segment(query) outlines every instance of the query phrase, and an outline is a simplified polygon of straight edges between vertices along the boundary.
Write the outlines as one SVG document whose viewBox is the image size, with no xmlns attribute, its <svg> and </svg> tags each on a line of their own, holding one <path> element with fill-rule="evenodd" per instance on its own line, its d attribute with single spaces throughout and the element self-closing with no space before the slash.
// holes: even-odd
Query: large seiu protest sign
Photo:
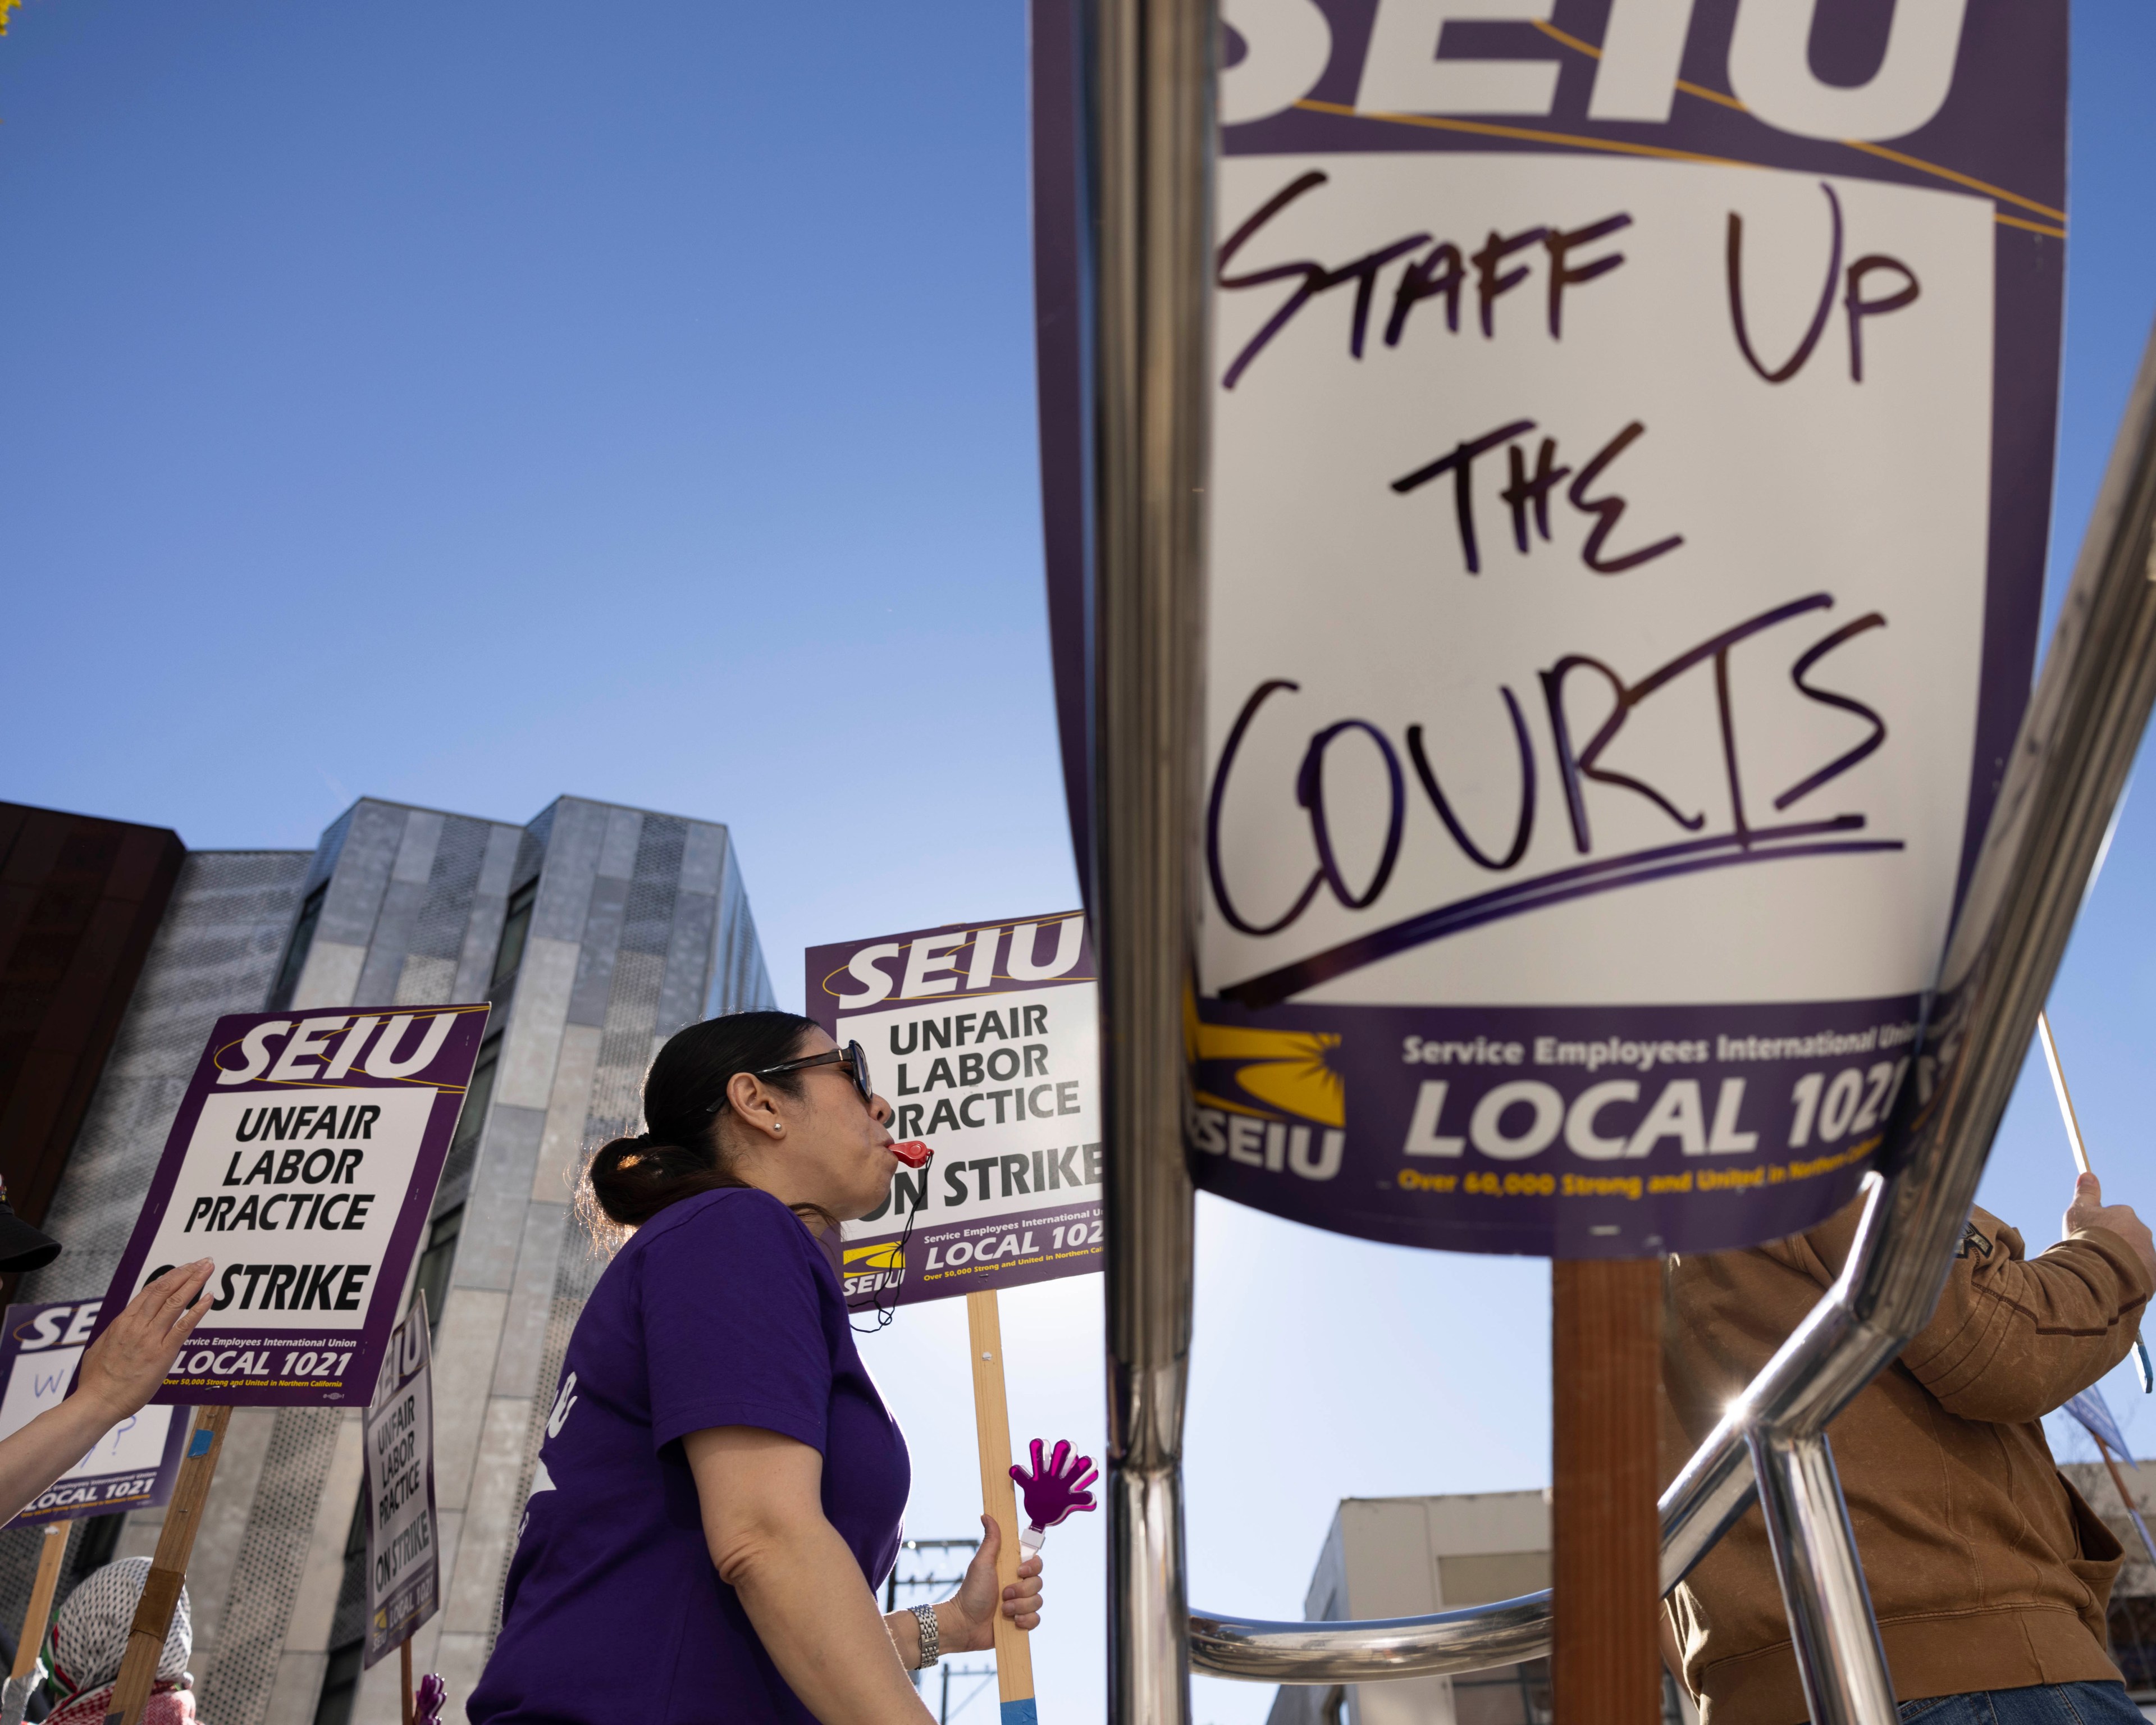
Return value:
<svg viewBox="0 0 2156 1725">
<path fill-rule="evenodd" d="M 1835 9 L 1784 0 L 1238 0 L 1226 8 L 1216 223 L 1201 915 L 1189 1033 L 1189 1159 L 1201 1186 L 1271 1212 L 1369 1238 L 1431 1246 L 1611 1258 L 1741 1245 L 1806 1228 L 1845 1204 L 1923 1084 L 1916 1034 L 2029 686 L 2048 510 L 2064 249 L 2065 6 L 1937 0 Z M 1086 842 L 1085 552 L 1073 8 L 1035 0 L 1036 181 L 1045 508 L 1064 757 L 1082 857 Z"/>
<path fill-rule="evenodd" d="M 887 1204 L 850 1227 L 844 1252 L 844 1290 L 851 1303 L 905 1303 L 1018 1286 L 1100 1268 L 1103 1153 L 1099 1111 L 1096 991 L 1084 916 L 1070 911 L 988 925 L 960 924 L 810 948 L 807 955 L 808 1013 L 840 1043 L 861 1042 L 879 1091 L 893 1103 L 895 1138 L 926 1141 L 937 1154 L 927 1169 L 898 1172 Z"/>
<path fill-rule="evenodd" d="M 155 1399 L 161 1404 L 339 1405 L 364 1400 L 372 1388 L 463 1101 L 489 1012 L 485 1005 L 450 1005 L 362 1013 L 242 1014 L 220 1018 L 191 1080 L 102 1311 L 111 1315 L 165 1268 L 207 1257 L 215 1260 L 212 1304 Z"/>
<path fill-rule="evenodd" d="M 925 1142 L 935 1155 L 924 1168 L 897 1172 L 886 1204 L 850 1227 L 841 1246 L 844 1294 L 856 1311 L 965 1295 L 983 1507 L 1004 1530 L 998 1582 L 1013 1584 L 1020 1562 L 998 1290 L 1099 1270 L 1103 1241 L 1097 984 L 1085 916 L 1067 911 L 996 922 L 955 924 L 813 947 L 806 953 L 807 1013 L 841 1045 L 860 1043 L 878 1092 L 892 1103 L 895 1139 Z M 993 1634 L 1002 1725 L 1031 1725 L 1037 1716 L 1028 1639 L 998 1614 Z"/>
<path fill-rule="evenodd" d="M 343 1405 L 405 1377 L 383 1363 L 407 1277 L 458 1122 L 490 1009 L 474 1004 L 344 1012 L 233 1014 L 218 1019 L 184 1093 L 137 1220 L 90 1332 L 92 1338 L 147 1283 L 176 1266 L 212 1258 L 211 1302 L 152 1401 L 151 1412 L 176 1405 L 197 1407 L 113 1697 L 117 1725 L 136 1725 L 143 1711 L 234 1405 Z M 390 1489 L 397 1586 L 378 1593 L 371 1545 L 369 1605 L 422 1621 L 439 1589 L 434 1555 L 429 1413 L 424 1516 L 415 1494 Z M 420 1460 L 417 1409 L 369 1464 L 396 1462 L 402 1480 Z M 33 1596 L 32 1634 L 45 1606 Z M 371 1630 L 367 1664 L 382 1652 Z M 369 1438 L 390 1429 L 369 1420 Z"/>
</svg>

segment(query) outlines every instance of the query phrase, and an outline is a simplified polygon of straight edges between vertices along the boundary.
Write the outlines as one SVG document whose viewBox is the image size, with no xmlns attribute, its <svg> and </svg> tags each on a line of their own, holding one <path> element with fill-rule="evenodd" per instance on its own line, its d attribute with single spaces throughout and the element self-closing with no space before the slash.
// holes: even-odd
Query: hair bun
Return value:
<svg viewBox="0 0 2156 1725">
<path fill-rule="evenodd" d="M 604 1230 L 621 1230 L 636 1228 L 673 1203 L 706 1191 L 743 1183 L 723 1163 L 711 1096 L 721 1096 L 734 1074 L 761 1071 L 793 1057 L 814 1024 L 797 1014 L 761 1009 L 723 1015 L 687 1027 L 670 1038 L 654 1058 L 645 1079 L 642 1101 L 645 1131 L 611 1139 L 591 1158 L 580 1191 L 578 1206 L 598 1240 Z M 783 1090 L 794 1087 L 791 1076 L 773 1081 Z"/>
</svg>

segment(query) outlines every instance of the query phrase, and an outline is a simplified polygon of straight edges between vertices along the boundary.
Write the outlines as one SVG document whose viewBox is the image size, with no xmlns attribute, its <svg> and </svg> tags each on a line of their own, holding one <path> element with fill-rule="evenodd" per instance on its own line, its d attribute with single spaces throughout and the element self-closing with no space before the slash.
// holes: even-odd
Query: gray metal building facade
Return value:
<svg viewBox="0 0 2156 1725">
<path fill-rule="evenodd" d="M 720 1012 L 773 1004 L 772 990 L 726 828 L 712 824 L 564 797 L 524 827 L 363 798 L 328 829 L 316 851 L 190 853 L 45 1224 L 67 1248 L 54 1266 L 24 1277 L 18 1300 L 94 1298 L 113 1273 L 195 1060 L 215 1018 L 228 1012 L 493 1000 L 495 1009 L 413 1277 L 435 1313 L 436 1450 L 444 1607 L 416 1639 L 415 1668 L 442 1671 L 459 1714 L 490 1646 L 504 1574 L 569 1331 L 602 1266 L 570 1204 L 583 1157 L 606 1138 L 639 1129 L 641 1079 L 657 1046 L 682 1025 Z M 359 1410 L 239 1409 L 234 1416 L 190 1567 L 198 1705 L 210 1725 L 396 1725 L 396 1660 L 360 1676 L 360 1563 L 352 1552 L 361 1475 Z M 69 1572 L 154 1548 L 162 1513 L 76 1524 Z M 0 1533 L 0 1623 L 20 1624 L 39 1534 Z"/>
</svg>

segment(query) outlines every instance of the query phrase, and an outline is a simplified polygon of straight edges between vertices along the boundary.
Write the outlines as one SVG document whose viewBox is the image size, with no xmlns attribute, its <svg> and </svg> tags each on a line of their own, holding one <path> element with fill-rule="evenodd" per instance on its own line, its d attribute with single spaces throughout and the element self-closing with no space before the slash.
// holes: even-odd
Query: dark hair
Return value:
<svg viewBox="0 0 2156 1725">
<path fill-rule="evenodd" d="M 677 1202 L 705 1192 L 747 1185 L 729 1166 L 719 1122 L 731 1110 L 726 1093 L 732 1076 L 760 1071 L 793 1058 L 815 1025 L 808 1018 L 778 1010 L 750 1010 L 727 1014 L 688 1026 L 667 1040 L 651 1065 L 644 1086 L 644 1133 L 609 1141 L 590 1160 L 579 1190 L 578 1207 L 596 1240 L 611 1244 Z M 784 1074 L 766 1081 L 786 1094 L 798 1094 L 798 1074 Z"/>
</svg>

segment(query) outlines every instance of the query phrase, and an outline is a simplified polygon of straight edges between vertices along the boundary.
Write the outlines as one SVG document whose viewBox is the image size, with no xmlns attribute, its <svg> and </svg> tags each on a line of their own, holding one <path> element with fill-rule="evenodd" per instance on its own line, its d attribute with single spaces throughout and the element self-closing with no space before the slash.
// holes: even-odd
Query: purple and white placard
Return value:
<svg viewBox="0 0 2156 1725">
<path fill-rule="evenodd" d="M 476 1059 L 490 1009 L 475 1004 L 337 1012 L 234 1014 L 219 1019 L 192 1076 L 105 1301 L 99 1327 L 162 1269 L 208 1256 L 215 1261 L 212 1304 L 153 1401 L 173 1404 L 352 1405 L 370 1394 Z"/>
<path fill-rule="evenodd" d="M 886 1205 L 848 1228 L 841 1250 L 844 1291 L 855 1309 L 937 1299 L 1087 1273 L 1101 1268 L 1102 1168 L 1095 968 L 1083 914 L 1066 911 L 984 924 L 961 924 L 814 947 L 807 952 L 807 1013 L 840 1042 L 862 1043 L 877 1091 L 894 1104 L 893 1137 L 927 1142 L 936 1155 L 921 1172 L 900 1168 Z"/>
<path fill-rule="evenodd" d="M 403 1321 L 393 1332 L 364 1423 L 365 1487 L 367 1497 L 365 1599 L 367 1629 L 362 1664 L 369 1669 L 408 1638 L 440 1609 L 439 1538 L 436 1512 L 431 1384 L 430 1326 L 424 1291 L 418 1291 Z"/>
<path fill-rule="evenodd" d="M 151 1405 L 138 1411 L 105 1433 L 89 1451 L 7 1525 L 20 1526 L 160 1507 L 168 1501 L 177 1479 L 188 1423 L 185 1414 L 172 1407 Z M 94 1300 L 11 1305 L 0 1316 L 0 1440 L 4 1440 L 65 1399 L 104 1302 Z"/>
<path fill-rule="evenodd" d="M 1938 0 L 1829 8 L 1783 0 L 1226 0 L 1216 226 L 1204 769 L 1189 1161 L 1201 1186 L 1273 1213 L 1366 1237 L 1429 1246 L 1588 1257 L 1738 1246 L 1806 1228 L 1840 1207 L 1892 1142 L 1924 1008 L 2030 685 L 2049 501 L 2064 259 L 2066 4 Z M 1083 257 L 1071 0 L 1034 0 L 1035 198 L 1045 526 L 1064 756 L 1082 865 L 1086 853 Z"/>
</svg>

